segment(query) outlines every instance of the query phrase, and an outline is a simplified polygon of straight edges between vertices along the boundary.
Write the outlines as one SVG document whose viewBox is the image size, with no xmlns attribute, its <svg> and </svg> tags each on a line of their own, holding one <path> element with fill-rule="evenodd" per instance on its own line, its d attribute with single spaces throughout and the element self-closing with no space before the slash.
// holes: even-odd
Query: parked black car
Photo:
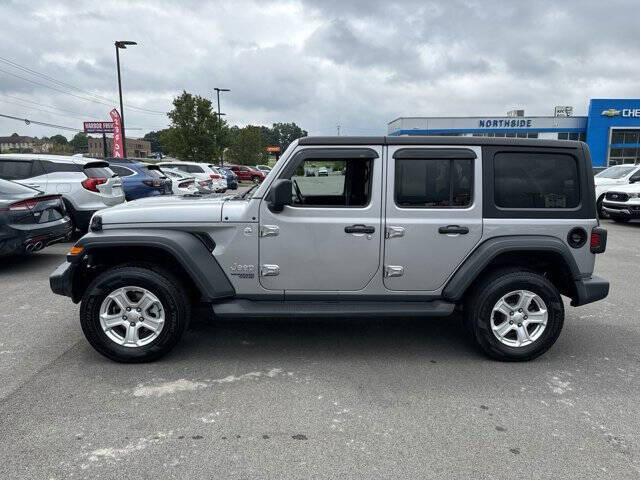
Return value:
<svg viewBox="0 0 640 480">
<path fill-rule="evenodd" d="M 61 195 L 45 195 L 38 190 L 11 181 L 0 179 L 0 255 L 9 255 L 35 252 L 47 246 L 64 240 L 70 237 L 72 232 L 72 223 L 64 205 Z"/>
</svg>

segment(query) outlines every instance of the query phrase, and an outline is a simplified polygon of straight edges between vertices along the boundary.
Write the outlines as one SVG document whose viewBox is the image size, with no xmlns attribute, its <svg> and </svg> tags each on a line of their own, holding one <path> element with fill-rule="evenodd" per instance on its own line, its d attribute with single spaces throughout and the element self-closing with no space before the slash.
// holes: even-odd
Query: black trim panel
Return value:
<svg viewBox="0 0 640 480">
<path fill-rule="evenodd" d="M 405 149 L 399 149 L 394 153 L 393 158 L 398 159 L 476 159 L 477 157 L 474 151 L 469 149 L 457 148 L 442 149 L 434 148 L 409 148 Z"/>
<path fill-rule="evenodd" d="M 527 146 L 551 148 L 567 148 L 571 149 L 582 148 L 583 142 L 564 140 L 554 140 L 507 138 L 473 137 L 447 136 L 411 136 L 331 136 L 303 137 L 298 140 L 298 145 L 397 145 L 463 145 L 467 146 L 486 145 L 517 146 Z"/>
<path fill-rule="evenodd" d="M 558 238 L 549 236 L 537 236 L 527 235 L 525 236 L 507 236 L 491 238 L 479 245 L 458 269 L 448 282 L 443 291 L 443 297 L 450 301 L 457 301 L 461 299 L 465 291 L 491 261 L 499 255 L 508 252 L 529 252 L 533 255 L 540 252 L 548 252 L 560 254 L 568 267 L 574 280 L 578 280 L 581 276 L 580 271 L 567 245 Z"/>
<path fill-rule="evenodd" d="M 442 317 L 452 315 L 456 304 L 443 301 L 421 302 L 349 301 L 335 301 L 331 302 L 315 301 L 255 301 L 243 299 L 233 299 L 214 304 L 213 309 L 216 315 L 223 318 L 270 317 L 347 317 L 351 318 L 358 317 L 366 318 L 383 316 L 387 317 L 391 316 L 400 317 L 409 316 Z"/>
<path fill-rule="evenodd" d="M 119 229 L 115 230 L 104 230 L 100 232 L 91 232 L 80 239 L 77 244 L 83 246 L 88 253 L 95 249 L 134 247 L 153 247 L 162 249 L 174 257 L 190 276 L 202 293 L 204 301 L 233 297 L 235 294 L 235 290 L 215 258 L 200 239 L 188 232 L 174 230 L 156 229 Z M 112 254 L 117 255 L 117 250 Z"/>
</svg>

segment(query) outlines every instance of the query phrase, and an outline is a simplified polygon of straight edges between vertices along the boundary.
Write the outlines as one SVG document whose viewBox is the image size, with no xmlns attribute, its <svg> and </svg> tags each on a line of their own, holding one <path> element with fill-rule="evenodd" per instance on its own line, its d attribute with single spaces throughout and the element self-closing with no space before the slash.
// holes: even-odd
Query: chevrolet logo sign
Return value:
<svg viewBox="0 0 640 480">
<path fill-rule="evenodd" d="M 622 111 L 611 108 L 610 109 L 604 110 L 602 111 L 601 115 L 604 116 L 612 117 L 620 115 L 621 112 Z"/>
</svg>

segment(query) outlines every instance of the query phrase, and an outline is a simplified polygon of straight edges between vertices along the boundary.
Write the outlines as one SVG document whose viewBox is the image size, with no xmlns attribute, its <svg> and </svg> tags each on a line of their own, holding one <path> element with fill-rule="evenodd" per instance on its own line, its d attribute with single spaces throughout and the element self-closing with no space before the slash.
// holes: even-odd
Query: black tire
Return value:
<svg viewBox="0 0 640 480">
<path fill-rule="evenodd" d="M 526 361 L 531 360 L 543 354 L 555 343 L 561 332 L 564 321 L 564 307 L 560 294 L 553 284 L 544 277 L 536 273 L 528 271 L 516 271 L 512 269 L 504 269 L 495 272 L 482 279 L 472 292 L 466 306 L 466 326 L 472 337 L 481 350 L 490 357 L 502 361 Z M 548 318 L 546 327 L 539 338 L 529 345 L 517 347 L 506 345 L 500 342 L 493 333 L 491 326 L 491 315 L 493 307 L 501 297 L 512 291 L 521 289 L 528 290 L 540 296 L 547 306 Z"/>
<path fill-rule="evenodd" d="M 613 222 L 622 223 L 626 223 L 630 221 L 630 218 L 628 217 L 615 215 L 611 215 L 611 218 L 615 221 Z"/>
<path fill-rule="evenodd" d="M 599 199 L 597 201 L 597 213 L 599 218 L 609 218 L 609 215 L 602 209 L 603 203 L 604 195 L 601 195 Z"/>
<path fill-rule="evenodd" d="M 77 221 L 76 217 L 77 215 L 75 210 L 71 204 L 67 199 L 63 198 L 63 201 L 68 214 L 70 219 L 71 229 L 71 238 L 74 238 L 76 234 L 77 226 Z"/>
<path fill-rule="evenodd" d="M 83 297 L 80 309 L 80 320 L 83 332 L 88 341 L 98 352 L 114 361 L 125 363 L 138 363 L 156 360 L 166 354 L 178 343 L 188 326 L 190 314 L 190 303 L 180 281 L 172 274 L 154 265 L 121 265 L 110 269 L 102 273 L 91 282 Z M 155 295 L 162 304 L 165 312 L 165 323 L 158 337 L 147 345 L 136 347 L 127 347 L 119 345 L 107 337 L 100 325 L 99 314 L 101 305 L 106 296 L 116 289 L 125 286 L 135 286 L 145 288 Z"/>
</svg>

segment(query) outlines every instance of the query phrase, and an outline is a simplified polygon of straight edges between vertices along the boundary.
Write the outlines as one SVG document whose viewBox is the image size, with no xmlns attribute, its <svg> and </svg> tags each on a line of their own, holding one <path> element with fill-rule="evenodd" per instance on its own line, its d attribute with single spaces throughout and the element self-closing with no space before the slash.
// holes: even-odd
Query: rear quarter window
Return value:
<svg viewBox="0 0 640 480">
<path fill-rule="evenodd" d="M 114 176 L 114 172 L 110 169 L 105 167 L 92 167 L 88 168 L 84 168 L 83 171 L 87 177 L 92 178 L 109 178 Z"/>
<path fill-rule="evenodd" d="M 494 199 L 497 207 L 508 209 L 570 209 L 578 207 L 580 203 L 580 185 L 577 160 L 574 156 L 568 154 L 550 153 L 502 152 L 494 155 Z"/>
<path fill-rule="evenodd" d="M 8 180 L 21 180 L 42 174 L 44 172 L 35 172 L 33 166 L 33 162 L 29 161 L 5 160 L 0 160 L 0 178 Z"/>
</svg>

